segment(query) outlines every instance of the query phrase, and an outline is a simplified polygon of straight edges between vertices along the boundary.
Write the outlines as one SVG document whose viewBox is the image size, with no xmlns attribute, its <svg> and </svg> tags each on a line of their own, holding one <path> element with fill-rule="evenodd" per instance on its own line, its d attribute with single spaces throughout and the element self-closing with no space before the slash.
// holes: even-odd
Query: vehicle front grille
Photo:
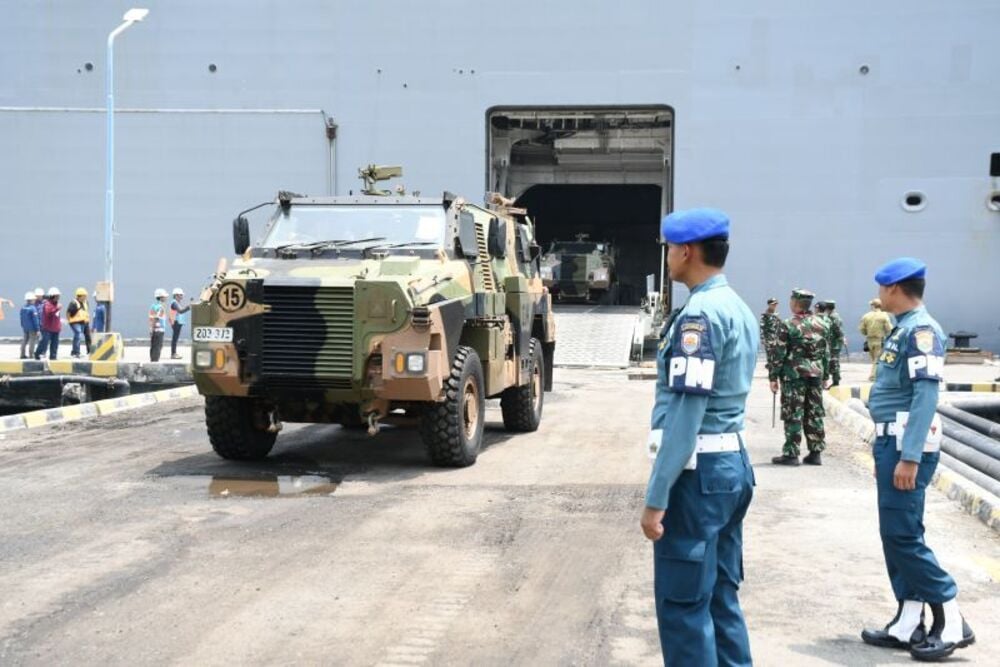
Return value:
<svg viewBox="0 0 1000 667">
<path fill-rule="evenodd" d="M 260 353 L 262 382 L 265 386 L 300 389 L 351 388 L 353 353 L 354 295 L 353 287 L 312 287 L 267 285 L 263 285 L 263 300 L 271 309 L 263 315 L 262 342 Z"/>
<path fill-rule="evenodd" d="M 587 278 L 587 257 L 583 255 L 562 255 L 559 276 L 561 282 L 585 282 Z"/>
</svg>

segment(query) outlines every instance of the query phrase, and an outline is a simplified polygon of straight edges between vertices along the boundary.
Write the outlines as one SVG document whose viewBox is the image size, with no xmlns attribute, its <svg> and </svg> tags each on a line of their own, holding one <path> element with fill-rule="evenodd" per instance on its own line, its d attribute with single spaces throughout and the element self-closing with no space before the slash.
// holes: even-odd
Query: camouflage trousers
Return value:
<svg viewBox="0 0 1000 667">
<path fill-rule="evenodd" d="M 830 375 L 834 384 L 839 384 L 841 377 L 841 371 L 839 354 L 839 350 L 836 354 L 831 353 L 829 364 L 829 369 Z"/>
<path fill-rule="evenodd" d="M 782 451 L 783 455 L 799 457 L 803 433 L 804 434 L 809 452 L 821 452 L 825 449 L 824 410 L 822 399 L 823 388 L 821 383 L 817 378 L 815 381 L 799 380 L 784 380 L 781 384 L 781 417 L 784 423 L 785 441 Z"/>
</svg>

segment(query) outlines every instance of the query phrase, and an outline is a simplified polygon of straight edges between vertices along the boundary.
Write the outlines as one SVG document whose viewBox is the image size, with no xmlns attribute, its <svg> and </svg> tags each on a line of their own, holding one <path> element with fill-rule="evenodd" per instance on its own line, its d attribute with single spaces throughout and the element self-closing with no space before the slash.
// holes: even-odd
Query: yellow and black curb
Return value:
<svg viewBox="0 0 1000 667">
<path fill-rule="evenodd" d="M 160 362 L 148 362 L 101 361 L 78 359 L 66 360 L 30 360 L 0 361 L 0 379 L 6 376 L 17 377 L 63 375 L 68 376 L 72 375 L 105 378 L 115 378 L 135 384 L 186 385 L 193 382 L 193 376 L 188 363 Z"/>
<path fill-rule="evenodd" d="M 5 375 L 21 376 L 26 375 L 87 375 L 97 377 L 117 377 L 119 373 L 119 363 L 115 361 L 65 360 L 19 360 L 17 361 L 0 361 L 0 376 Z"/>
<path fill-rule="evenodd" d="M 867 403 L 872 386 L 871 382 L 854 385 L 845 385 L 829 388 L 828 393 L 843 402 L 855 397 Z M 942 387 L 942 391 L 953 392 L 976 392 L 991 393 L 1000 392 L 1000 383 L 947 383 Z"/>
<path fill-rule="evenodd" d="M 1000 383 L 946 383 L 943 389 L 944 391 L 957 392 L 976 392 L 991 393 L 1000 392 Z"/>
<path fill-rule="evenodd" d="M 82 420 L 88 418 L 105 416 L 115 413 L 168 402 L 199 395 L 197 389 L 194 385 L 183 386 L 155 392 L 136 394 L 128 396 L 56 408 L 35 411 L 0 417 L 0 433 Z"/>
<path fill-rule="evenodd" d="M 948 468 L 943 464 L 939 464 L 932 482 L 933 486 L 950 499 L 957 502 L 968 513 L 976 517 L 994 531 L 1000 533 L 1000 499 Z M 840 425 L 856 435 L 867 446 L 863 454 L 866 464 L 872 465 L 871 448 L 875 435 L 873 423 L 847 405 L 849 399 L 862 397 L 866 400 L 870 385 L 836 387 L 824 393 L 824 405 L 827 415 Z M 948 391 L 997 391 L 993 390 L 953 389 L 952 386 L 991 386 L 989 385 L 948 385 Z"/>
</svg>

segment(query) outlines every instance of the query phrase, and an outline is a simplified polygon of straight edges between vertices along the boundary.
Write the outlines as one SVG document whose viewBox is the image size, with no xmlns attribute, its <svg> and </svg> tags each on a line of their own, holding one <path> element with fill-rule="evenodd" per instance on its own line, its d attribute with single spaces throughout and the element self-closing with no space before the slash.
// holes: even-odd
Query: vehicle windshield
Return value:
<svg viewBox="0 0 1000 667">
<path fill-rule="evenodd" d="M 363 247 L 367 245 L 391 245 L 400 246 L 412 244 L 427 247 L 443 245 L 446 229 L 445 209 L 438 205 L 294 205 L 286 209 L 280 207 L 259 247 L 272 248 L 288 245 L 308 244 L 329 241 L 349 242 L 371 240 L 371 243 L 359 243 L 349 247 Z"/>
<path fill-rule="evenodd" d="M 603 251 L 603 245 L 594 243 L 582 242 L 555 242 L 552 246 L 550 252 L 568 253 L 571 254 L 588 254 L 596 250 Z"/>
</svg>

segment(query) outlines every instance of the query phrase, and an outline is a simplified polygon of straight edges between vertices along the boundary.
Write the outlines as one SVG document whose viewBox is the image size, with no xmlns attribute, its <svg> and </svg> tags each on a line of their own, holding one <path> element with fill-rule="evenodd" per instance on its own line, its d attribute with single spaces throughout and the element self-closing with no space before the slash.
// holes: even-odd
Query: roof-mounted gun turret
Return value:
<svg viewBox="0 0 1000 667">
<path fill-rule="evenodd" d="M 392 193 L 387 190 L 380 190 L 375 187 L 377 182 L 382 181 L 386 181 L 395 177 L 401 177 L 403 174 L 401 166 L 378 166 L 371 164 L 366 167 L 358 169 L 358 177 L 364 182 L 363 194 L 374 196 L 388 196 Z"/>
<path fill-rule="evenodd" d="M 514 200 L 503 196 L 498 193 L 492 192 L 487 194 L 487 205 L 493 209 L 514 216 L 525 216 L 527 213 L 527 209 L 514 206 L 515 202 Z"/>
</svg>

